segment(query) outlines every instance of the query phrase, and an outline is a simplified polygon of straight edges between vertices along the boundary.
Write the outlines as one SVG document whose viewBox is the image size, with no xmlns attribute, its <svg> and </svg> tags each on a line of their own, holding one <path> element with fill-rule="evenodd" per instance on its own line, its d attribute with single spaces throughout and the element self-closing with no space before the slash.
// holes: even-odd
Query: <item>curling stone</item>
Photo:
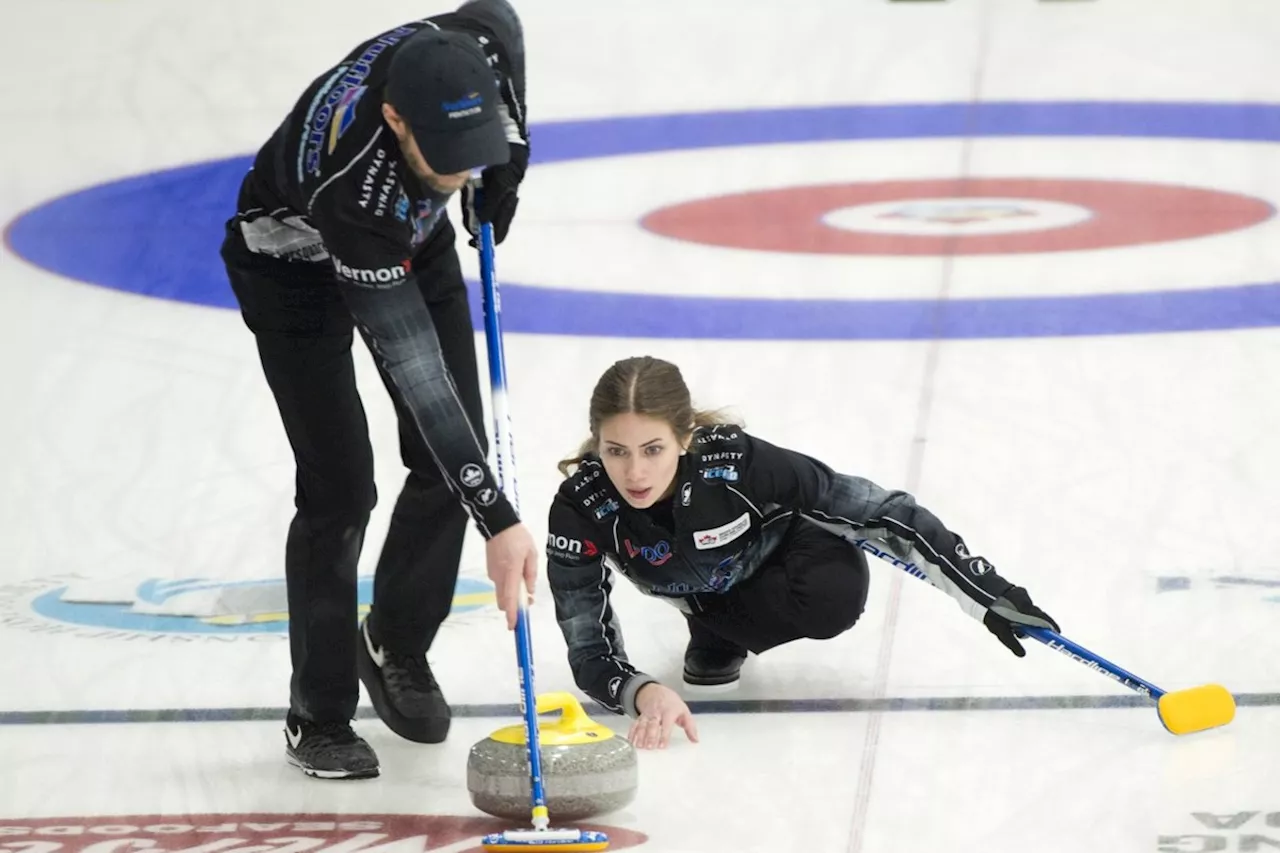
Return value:
<svg viewBox="0 0 1280 853">
<path fill-rule="evenodd" d="M 591 720 L 573 694 L 558 692 L 537 696 L 537 714 L 561 711 L 558 720 L 539 723 L 540 753 L 546 804 L 553 823 L 583 819 L 622 808 L 635 797 L 638 779 L 636 751 L 626 738 Z M 469 754 L 467 780 L 471 800 L 477 809 L 497 817 L 528 820 L 531 808 L 531 790 L 524 724 L 501 728 L 473 746 Z"/>
</svg>

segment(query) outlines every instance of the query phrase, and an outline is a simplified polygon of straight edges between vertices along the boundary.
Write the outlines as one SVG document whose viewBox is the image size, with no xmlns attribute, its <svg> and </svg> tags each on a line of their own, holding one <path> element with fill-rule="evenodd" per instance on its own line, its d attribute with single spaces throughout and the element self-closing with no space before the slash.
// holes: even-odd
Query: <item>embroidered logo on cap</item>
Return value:
<svg viewBox="0 0 1280 853">
<path fill-rule="evenodd" d="M 464 98 L 459 100 L 442 102 L 442 108 L 450 119 L 460 118 L 480 113 L 484 102 L 479 92 L 471 92 Z"/>
</svg>

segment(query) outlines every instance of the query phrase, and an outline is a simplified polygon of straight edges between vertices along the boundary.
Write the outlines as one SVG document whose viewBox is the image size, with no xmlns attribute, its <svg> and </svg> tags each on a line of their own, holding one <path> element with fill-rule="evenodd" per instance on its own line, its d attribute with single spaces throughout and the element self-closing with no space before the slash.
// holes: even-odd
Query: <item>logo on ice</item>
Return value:
<svg viewBox="0 0 1280 853">
<path fill-rule="evenodd" d="M 311 814 L 213 814 L 199 815 L 72 817 L 0 820 L 0 847 L 39 853 L 251 853 L 420 853 L 477 850 L 482 836 L 506 828 L 506 822 L 482 815 L 466 816 L 391 814 L 355 815 Z M 643 833 L 611 826 L 602 828 L 609 834 L 612 849 L 633 847 L 649 840 Z"/>
<path fill-rule="evenodd" d="M 289 607 L 283 578 L 232 580 L 191 577 L 163 578 L 88 578 L 73 574 L 0 585 L 0 628 L 20 628 L 43 634 L 67 634 L 94 638 L 148 641 L 164 635 L 176 642 L 251 640 L 276 641 L 287 637 Z M 458 577 L 450 613 L 455 616 L 483 610 L 494 602 L 494 586 L 486 579 Z M 373 597 L 373 576 L 363 575 L 357 578 L 357 613 L 362 616 L 369 611 Z"/>
</svg>

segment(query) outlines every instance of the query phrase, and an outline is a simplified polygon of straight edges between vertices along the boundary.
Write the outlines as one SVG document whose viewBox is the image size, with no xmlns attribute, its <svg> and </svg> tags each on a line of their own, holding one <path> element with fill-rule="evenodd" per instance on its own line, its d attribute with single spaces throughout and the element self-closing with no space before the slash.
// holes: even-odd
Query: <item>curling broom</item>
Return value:
<svg viewBox="0 0 1280 853">
<path fill-rule="evenodd" d="M 484 836 L 480 845 L 490 853 L 520 853 L 532 849 L 562 853 L 592 853 L 607 849 L 609 841 L 607 833 L 577 829 L 551 829 L 542 780 L 540 746 L 530 629 L 523 590 L 519 597 L 515 633 L 520 679 L 520 703 L 526 731 L 526 753 L 530 768 L 532 829 L 509 830 Z M 509 413 L 507 405 L 505 359 L 500 318 L 501 306 L 494 270 L 494 249 L 491 223 L 483 221 L 480 225 L 480 262 L 482 282 L 482 298 L 492 398 L 497 467 L 499 485 L 518 512 L 518 500 Z M 479 186 L 472 184 L 476 194 L 480 192 Z"/>
<path fill-rule="evenodd" d="M 1156 702 L 1158 715 L 1165 729 L 1175 735 L 1190 734 L 1226 725 L 1234 719 L 1236 705 L 1233 695 L 1220 684 L 1207 684 L 1175 691 L 1166 691 L 1131 673 L 1050 629 L 1014 623 L 1016 631 L 1024 633 L 1091 669 Z M 925 581 L 930 581 L 918 567 L 890 557 L 876 549 L 863 547 L 869 552 L 892 562 L 913 576 Z"/>
<path fill-rule="evenodd" d="M 1235 718 L 1235 700 L 1231 693 L 1220 684 L 1207 684 L 1175 691 L 1166 691 L 1130 673 L 1104 658 L 1049 629 L 1016 624 L 1017 629 L 1086 666 L 1155 701 L 1159 718 L 1167 731 L 1175 735 L 1190 734 L 1226 725 Z"/>
</svg>

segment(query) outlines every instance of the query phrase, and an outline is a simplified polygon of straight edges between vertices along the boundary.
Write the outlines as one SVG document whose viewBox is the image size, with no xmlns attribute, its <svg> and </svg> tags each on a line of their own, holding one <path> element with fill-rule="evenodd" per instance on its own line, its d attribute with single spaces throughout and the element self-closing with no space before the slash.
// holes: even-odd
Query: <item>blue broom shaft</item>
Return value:
<svg viewBox="0 0 1280 853">
<path fill-rule="evenodd" d="M 1051 630 L 1021 625 L 1018 628 L 1056 651 L 1065 654 L 1088 666 L 1104 674 L 1128 688 L 1157 700 L 1166 692 L 1162 689 L 1121 668 L 1113 663 Z M 892 561 L 908 574 L 928 583 L 928 577 L 914 566 L 907 566 L 898 561 Z M 870 550 L 873 554 L 889 561 L 887 557 L 875 550 Z"/>
<path fill-rule="evenodd" d="M 522 690 L 522 699 L 527 739 L 526 751 L 530 767 L 531 799 L 533 807 L 545 807 L 546 803 L 540 755 L 540 742 L 533 675 L 534 671 L 531 649 L 531 641 L 526 608 L 522 606 L 519 610 L 517 618 L 517 652 L 521 674 Z"/>
<path fill-rule="evenodd" d="M 492 239 L 492 227 L 490 223 L 481 223 L 481 250 L 482 294 L 489 369 L 491 384 L 494 391 L 506 392 L 505 354 L 502 339 L 499 296 L 494 274 L 494 251 Z M 502 422 L 498 420 L 499 414 L 496 410 L 494 414 L 499 433 L 502 428 Z"/>
<path fill-rule="evenodd" d="M 491 223 L 481 223 L 480 232 L 482 295 L 488 360 L 492 394 L 496 467 L 500 486 L 518 513 L 519 505 L 513 443 L 511 438 L 507 391 L 507 376 L 501 317 L 501 296 L 495 273 L 494 248 Z"/>
<path fill-rule="evenodd" d="M 506 384 L 505 355 L 502 338 L 500 297 L 495 272 L 492 225 L 486 222 L 480 225 L 480 253 L 487 348 L 493 397 L 497 467 L 500 485 L 518 511 L 518 498 L 515 485 L 514 467 L 506 457 L 511 452 L 510 427 L 506 403 Z M 522 707 L 526 732 L 526 752 L 530 767 L 531 798 L 533 807 L 545 807 L 545 793 L 543 787 L 531 637 L 526 607 L 520 603 L 517 614 L 516 637 Z"/>
<path fill-rule="evenodd" d="M 1051 630 L 1024 625 L 1018 627 L 1025 633 L 1056 650 L 1088 665 L 1092 662 L 1102 672 L 1135 691 L 1148 694 L 1152 699 L 1158 700 L 1166 691 L 1131 673 L 1099 655 Z"/>
</svg>

